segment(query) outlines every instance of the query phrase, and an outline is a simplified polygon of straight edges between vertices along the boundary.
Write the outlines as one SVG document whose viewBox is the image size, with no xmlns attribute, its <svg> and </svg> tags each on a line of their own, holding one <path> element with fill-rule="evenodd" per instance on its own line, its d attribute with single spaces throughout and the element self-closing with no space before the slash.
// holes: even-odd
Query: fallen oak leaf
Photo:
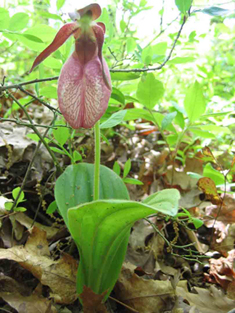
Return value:
<svg viewBox="0 0 235 313">
<path fill-rule="evenodd" d="M 56 308 L 52 305 L 51 300 L 35 295 L 33 295 L 26 297 L 23 296 L 18 293 L 0 292 L 0 297 L 12 307 L 20 313 L 33 313 L 31 312 L 38 313 L 55 313 L 57 312 Z"/>
<path fill-rule="evenodd" d="M 193 288 L 196 293 L 188 292 L 187 281 L 180 281 L 176 289 L 176 294 L 182 297 L 189 302 L 190 306 L 195 306 L 199 311 L 201 313 L 226 313 L 235 307 L 235 302 L 227 297 L 222 291 L 217 289 L 216 287 L 212 286 L 208 289 L 196 287 Z"/>
<path fill-rule="evenodd" d="M 51 258 L 47 240 L 46 239 L 46 232 L 34 227 L 25 245 L 26 246 L 15 246 L 9 249 L 0 249 L 0 259 L 4 259 L 13 260 L 19 263 L 23 267 L 32 273 L 42 284 L 50 287 L 51 291 L 51 295 L 56 303 L 70 304 L 77 299 L 76 290 L 76 284 L 77 262 L 70 255 L 64 254 L 59 260 L 55 261 Z"/>
<path fill-rule="evenodd" d="M 128 262 L 123 264 L 122 270 L 120 275 L 115 287 L 115 293 L 118 300 L 127 304 L 140 313 L 159 313 L 167 309 L 171 310 L 174 305 L 175 299 L 175 295 L 174 290 L 170 281 L 162 281 L 150 279 L 144 279 L 133 272 L 137 267 Z"/>
<path fill-rule="evenodd" d="M 98 294 L 94 293 L 92 289 L 86 286 L 83 287 L 83 292 L 79 295 L 82 300 L 84 313 L 107 313 L 107 310 L 105 306 L 102 302 L 107 292 L 106 291 L 101 294 Z"/>
</svg>

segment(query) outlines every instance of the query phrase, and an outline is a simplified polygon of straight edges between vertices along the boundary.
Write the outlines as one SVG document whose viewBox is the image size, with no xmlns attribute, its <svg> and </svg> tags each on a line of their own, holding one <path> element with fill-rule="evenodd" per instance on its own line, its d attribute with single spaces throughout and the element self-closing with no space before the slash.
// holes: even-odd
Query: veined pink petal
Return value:
<svg viewBox="0 0 235 313">
<path fill-rule="evenodd" d="M 76 129 L 81 127 L 86 128 L 92 128 L 104 113 L 107 108 L 111 92 L 111 91 L 106 85 L 103 78 L 102 67 L 99 57 L 97 56 L 84 65 L 83 65 L 76 56 L 77 55 L 73 53 L 64 65 L 59 78 L 58 87 L 58 99 L 61 112 L 69 124 Z M 108 67 L 105 60 L 102 59 L 103 66 L 109 85 L 111 85 L 111 81 Z"/>
<path fill-rule="evenodd" d="M 61 28 L 56 35 L 52 43 L 43 51 L 37 57 L 34 62 L 32 67 L 29 72 L 29 73 L 38 65 L 52 53 L 58 49 L 71 35 L 79 29 L 79 25 L 75 22 L 71 23 L 68 23 L 61 27 Z"/>
</svg>

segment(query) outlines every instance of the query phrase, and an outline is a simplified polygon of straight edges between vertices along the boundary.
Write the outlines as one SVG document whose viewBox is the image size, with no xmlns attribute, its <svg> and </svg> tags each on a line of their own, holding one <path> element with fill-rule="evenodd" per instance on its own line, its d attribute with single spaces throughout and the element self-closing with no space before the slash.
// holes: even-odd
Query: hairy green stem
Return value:
<svg viewBox="0 0 235 313">
<path fill-rule="evenodd" d="M 95 146 L 95 157 L 94 176 L 94 193 L 93 200 L 99 200 L 100 174 L 100 135 L 100 121 L 99 121 L 95 124 L 94 128 Z"/>
</svg>

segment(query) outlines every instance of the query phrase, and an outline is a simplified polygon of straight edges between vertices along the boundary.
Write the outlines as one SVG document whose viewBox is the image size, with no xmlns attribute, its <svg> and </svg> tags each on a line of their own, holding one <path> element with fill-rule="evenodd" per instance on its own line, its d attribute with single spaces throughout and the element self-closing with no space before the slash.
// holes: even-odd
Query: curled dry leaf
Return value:
<svg viewBox="0 0 235 313">
<path fill-rule="evenodd" d="M 85 286 L 83 287 L 83 291 L 80 295 L 80 299 L 81 298 L 83 303 L 83 307 L 84 313 L 107 313 L 107 310 L 105 306 L 102 302 L 102 301 L 104 297 L 107 292 L 103 292 L 102 294 L 97 294 L 93 292 L 91 288 Z"/>
<path fill-rule="evenodd" d="M 64 254 L 62 258 L 56 261 L 51 258 L 45 232 L 34 227 L 28 240 L 24 246 L 15 246 L 9 249 L 0 249 L 0 259 L 4 259 L 13 260 L 19 263 L 23 267 L 32 273 L 42 284 L 50 287 L 51 291 L 51 296 L 56 303 L 68 304 L 73 302 L 77 299 L 76 292 L 76 282 L 77 262 L 70 255 Z"/>
<path fill-rule="evenodd" d="M 46 232 L 46 238 L 49 240 L 55 236 L 58 233 L 59 229 L 55 227 L 42 225 L 42 224 L 35 222 L 29 217 L 25 214 L 21 212 L 11 216 L 11 221 L 13 220 L 17 221 L 20 225 L 25 226 L 27 230 L 31 229 L 31 228 L 33 224 L 38 228 Z"/>
<path fill-rule="evenodd" d="M 174 299 L 174 290 L 172 286 L 170 281 L 148 280 L 138 276 L 134 272 L 136 267 L 130 263 L 125 263 L 122 268 L 122 270 L 117 283 L 115 287 L 115 292 L 118 299 L 139 312 L 140 313 L 159 313 L 165 310 L 170 310 L 173 308 L 175 300 Z"/>
<path fill-rule="evenodd" d="M 235 273 L 233 269 L 233 264 L 235 256 L 235 250 L 231 250 L 233 251 L 230 251 L 228 257 L 226 258 L 222 257 L 218 259 L 211 258 L 209 261 L 210 266 L 209 273 L 210 274 L 205 274 L 206 279 L 210 282 L 212 283 L 216 283 L 221 286 L 224 290 L 228 290 L 227 289 L 230 284 L 230 283 L 235 281 Z"/>
<path fill-rule="evenodd" d="M 196 157 L 194 158 L 187 158 L 185 168 L 181 169 L 174 169 L 173 173 L 172 168 L 168 168 L 167 170 L 166 177 L 169 185 L 178 186 L 183 190 L 188 191 L 195 187 L 197 182 L 197 178 L 192 178 L 186 173 L 190 172 L 199 173 L 197 174 L 202 175 L 203 171 L 203 161 Z"/>
<path fill-rule="evenodd" d="M 4 299 L 4 301 L 8 303 L 9 305 L 20 313 L 30 313 L 34 312 L 41 313 L 56 313 L 57 311 L 55 307 L 53 306 L 51 301 L 45 298 L 40 297 L 36 295 L 33 295 L 26 297 L 23 296 L 18 293 L 11 293 L 7 292 L 7 293 L 2 292 L 1 294 L 0 292 L 0 297 Z"/>
<path fill-rule="evenodd" d="M 187 281 L 180 281 L 176 289 L 176 294 L 182 297 L 189 302 L 190 306 L 195 306 L 199 311 L 201 313 L 226 313 L 235 307 L 235 301 L 230 299 L 221 291 L 216 288 L 217 287 L 212 286 L 208 289 L 193 287 L 196 293 L 192 293 L 188 291 L 187 285 Z"/>
</svg>

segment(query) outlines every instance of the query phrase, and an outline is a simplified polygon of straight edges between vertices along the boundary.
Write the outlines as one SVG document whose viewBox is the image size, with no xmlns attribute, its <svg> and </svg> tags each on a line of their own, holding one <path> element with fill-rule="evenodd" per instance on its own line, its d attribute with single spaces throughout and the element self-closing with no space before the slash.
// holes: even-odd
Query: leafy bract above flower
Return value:
<svg viewBox="0 0 235 313">
<path fill-rule="evenodd" d="M 101 13 L 101 7 L 97 4 L 91 4 L 69 15 L 76 21 L 64 25 L 58 32 L 52 43 L 36 58 L 30 72 L 46 58 L 55 51 L 72 35 L 75 37 L 75 50 L 64 65 L 61 71 L 58 83 L 58 95 L 59 107 L 66 120 L 72 127 L 76 129 L 81 127 L 88 128 L 92 127 L 101 117 L 107 108 L 109 99 L 111 94 L 111 82 L 109 70 L 106 62 L 102 55 L 102 48 L 104 40 L 105 29 L 105 25 L 99 22 L 95 24 L 94 20 L 98 18 Z"/>
</svg>

